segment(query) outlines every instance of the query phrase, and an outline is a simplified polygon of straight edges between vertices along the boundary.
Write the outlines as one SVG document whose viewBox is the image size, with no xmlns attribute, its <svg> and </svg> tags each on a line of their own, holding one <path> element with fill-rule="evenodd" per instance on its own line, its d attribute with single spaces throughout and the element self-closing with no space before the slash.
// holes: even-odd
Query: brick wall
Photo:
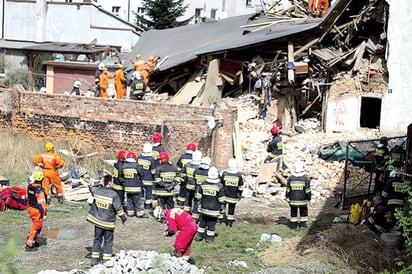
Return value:
<svg viewBox="0 0 412 274">
<path fill-rule="evenodd" d="M 192 142 L 196 143 L 204 155 L 209 155 L 219 169 L 226 168 L 227 160 L 232 157 L 233 151 L 232 146 L 233 108 L 211 107 L 195 107 L 187 105 L 177 105 L 137 101 L 45 94 L 29 92 L 21 92 L 17 90 L 0 90 L 0 116 L 1 128 L 10 128 L 15 132 L 22 133 L 39 141 L 52 140 L 77 140 L 83 143 L 91 145 L 98 151 L 116 151 L 122 149 L 133 150 L 140 154 L 144 143 L 151 141 L 151 137 L 154 132 L 161 132 L 164 136 L 163 146 L 170 152 L 172 159 L 176 160 L 184 151 L 187 143 Z M 216 126 L 213 130 L 208 127 L 208 122 L 212 117 L 216 122 Z"/>
</svg>

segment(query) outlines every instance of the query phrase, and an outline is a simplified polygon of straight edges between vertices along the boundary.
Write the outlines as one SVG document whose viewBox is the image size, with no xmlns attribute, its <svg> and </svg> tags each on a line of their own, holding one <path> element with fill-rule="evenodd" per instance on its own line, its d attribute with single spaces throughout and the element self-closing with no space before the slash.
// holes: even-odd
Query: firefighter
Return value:
<svg viewBox="0 0 412 274">
<path fill-rule="evenodd" d="M 191 162 L 193 153 L 196 149 L 196 145 L 194 143 L 191 143 L 187 144 L 185 153 L 182 154 L 176 164 L 179 173 L 181 173 L 183 168 L 190 162 Z M 186 196 L 186 180 L 182 179 L 180 184 L 179 193 L 177 199 L 177 205 L 179 206 L 183 206 Z"/>
<path fill-rule="evenodd" d="M 133 64 L 135 71 L 138 71 L 142 78 L 142 79 L 146 86 L 148 86 L 149 78 L 149 69 L 146 63 L 142 58 L 141 55 L 137 54 L 136 56 L 136 60 Z"/>
<path fill-rule="evenodd" d="M 95 225 L 94 233 L 94 237 L 92 249 L 92 260 L 91 262 L 92 266 L 100 263 L 100 252 L 103 242 L 103 261 L 107 261 L 111 259 L 112 255 L 112 250 L 113 244 L 116 215 L 121 218 L 122 224 L 125 224 L 127 218 L 124 213 L 120 199 L 116 192 L 112 188 L 112 184 L 113 180 L 111 175 L 105 175 L 102 181 L 98 186 L 90 187 L 90 191 L 93 197 L 93 201 L 86 220 Z"/>
<path fill-rule="evenodd" d="M 104 67 L 99 77 L 100 91 L 100 97 L 105 98 L 109 97 L 108 96 L 107 90 L 109 86 L 109 79 L 115 78 L 114 77 L 113 75 L 108 73 L 108 71 L 106 67 Z"/>
<path fill-rule="evenodd" d="M 193 205 L 191 210 L 192 212 L 192 216 L 196 219 L 194 220 L 199 221 L 200 215 L 199 211 L 200 201 L 196 198 L 196 194 L 199 190 L 201 185 L 207 180 L 208 176 L 208 174 L 211 162 L 211 158 L 207 156 L 206 156 L 202 158 L 200 163 L 199 168 L 196 169 L 194 173 L 195 185 L 195 189 L 194 193 L 195 197 L 193 200 Z"/>
<path fill-rule="evenodd" d="M 160 164 L 159 157 L 159 153 L 165 151 L 162 145 L 162 143 L 163 137 L 161 133 L 155 132 L 152 137 L 152 154 L 154 159 L 156 163 L 156 165 L 158 165 Z"/>
<path fill-rule="evenodd" d="M 183 207 L 185 211 L 192 213 L 193 199 L 194 199 L 196 182 L 194 177 L 196 169 L 199 168 L 201 162 L 202 156 L 202 152 L 198 150 L 197 150 L 193 152 L 192 156 L 192 160 L 182 168 L 182 170 L 180 173 L 181 177 L 185 182 L 184 184 L 186 188 L 186 194 Z"/>
<path fill-rule="evenodd" d="M 391 209 L 394 214 L 397 207 L 403 208 L 405 202 L 406 197 L 407 199 L 408 184 L 409 183 L 405 182 L 400 173 L 394 170 L 390 174 L 388 182 L 386 182 L 381 195 L 385 202 Z"/>
<path fill-rule="evenodd" d="M 282 138 L 280 135 L 280 128 L 275 126 L 273 127 L 272 127 L 270 131 L 272 135 L 272 138 L 267 147 L 267 149 L 268 155 L 264 161 L 264 163 L 270 163 L 268 162 L 278 161 L 278 166 L 279 164 L 279 160 L 282 164 L 281 171 L 282 171 L 282 175 L 286 174 L 288 172 L 288 168 L 284 162 L 282 157 L 283 153 L 283 145 Z"/>
<path fill-rule="evenodd" d="M 228 166 L 226 170 L 222 172 L 221 176 L 224 190 L 225 202 L 225 211 L 226 209 L 226 204 L 228 209 L 226 217 L 226 226 L 232 227 L 234 220 L 235 222 L 235 216 L 234 218 L 236 204 L 240 201 L 243 189 L 243 180 L 241 175 L 238 170 L 237 163 L 236 159 L 232 158 L 228 161 Z M 223 215 L 220 217 L 223 218 Z"/>
<path fill-rule="evenodd" d="M 157 198 L 158 206 L 163 210 L 170 209 L 175 207 L 174 202 L 174 188 L 179 182 L 177 175 L 177 169 L 170 161 L 170 155 L 164 151 L 159 153 L 160 164 L 156 168 L 154 176 L 154 191 Z"/>
<path fill-rule="evenodd" d="M 388 139 L 384 136 L 380 138 L 379 143 L 376 148 L 373 155 L 374 155 L 375 167 L 374 172 L 375 170 L 375 182 L 374 189 L 373 193 L 380 193 L 382 190 L 385 183 L 382 175 L 383 175 L 385 167 L 385 161 L 389 154 L 388 143 Z"/>
<path fill-rule="evenodd" d="M 127 213 L 128 217 L 135 216 L 139 218 L 146 217 L 144 209 L 144 204 L 143 187 L 142 178 L 144 173 L 142 167 L 138 165 L 137 160 L 137 156 L 135 152 L 129 151 L 126 155 L 125 163 L 123 164 L 122 169 L 119 176 L 124 177 L 124 188 L 126 196 L 127 202 Z"/>
<path fill-rule="evenodd" d="M 404 170 L 404 163 L 406 155 L 406 151 L 403 147 L 402 145 L 396 145 L 390 152 L 390 154 L 386 162 L 385 171 L 385 182 L 389 181 L 389 176 L 392 171 L 403 172 Z"/>
<path fill-rule="evenodd" d="M 99 97 L 100 95 L 100 76 L 104 68 L 105 68 L 105 64 L 103 63 L 99 63 L 97 70 L 96 68 L 95 77 L 95 84 L 96 88 L 95 93 L 95 97 Z"/>
<path fill-rule="evenodd" d="M 155 69 L 157 65 L 157 60 L 159 59 L 153 56 L 149 56 L 147 64 L 147 69 L 148 67 L 149 72 Z"/>
<path fill-rule="evenodd" d="M 63 188 L 61 180 L 59 174 L 59 170 L 64 166 L 64 162 L 54 151 L 54 144 L 48 141 L 45 145 L 46 152 L 39 154 L 34 158 L 33 163 L 37 166 L 41 167 L 43 170 L 44 178 L 43 182 L 43 186 L 45 190 L 46 200 L 49 204 L 51 200 L 51 186 L 52 184 L 57 193 L 58 201 L 62 204 L 64 199 L 63 194 Z"/>
<path fill-rule="evenodd" d="M 380 195 L 376 195 L 373 199 L 374 207 L 373 211 L 370 217 L 364 222 L 362 224 L 367 226 L 374 232 L 379 235 L 383 232 L 387 232 L 393 227 L 394 223 L 393 215 L 390 207 L 385 204 L 383 199 Z"/>
<path fill-rule="evenodd" d="M 224 202 L 225 200 L 223 186 L 221 182 L 221 178 L 219 176 L 218 169 L 215 167 L 210 167 L 208 174 L 207 180 L 201 185 L 199 190 L 196 194 L 196 199 L 200 201 L 201 212 L 200 216 L 198 229 L 196 235 L 194 239 L 196 241 L 202 241 L 204 238 L 207 243 L 213 242 L 216 232 L 216 226 L 218 218 L 222 211 Z"/>
<path fill-rule="evenodd" d="M 130 87 L 130 96 L 129 96 L 131 100 L 142 100 L 145 93 L 145 85 L 138 71 L 134 71 L 132 77 L 132 81 Z"/>
<path fill-rule="evenodd" d="M 122 169 L 123 165 L 125 162 L 125 160 L 127 152 L 124 150 L 120 150 L 117 155 L 117 161 L 114 165 L 113 172 L 113 179 L 114 183 L 113 184 L 113 188 L 118 194 L 120 198 L 123 208 L 125 208 L 125 203 L 124 182 L 124 178 L 123 176 L 119 176 Z"/>
<path fill-rule="evenodd" d="M 72 90 L 70 91 L 70 95 L 77 95 L 77 96 L 81 95 L 80 90 L 81 82 L 79 81 L 75 81 L 73 84 Z"/>
<path fill-rule="evenodd" d="M 290 220 L 292 229 L 297 229 L 300 222 L 300 228 L 304 230 L 307 228 L 308 214 L 308 202 L 310 202 L 311 198 L 310 180 L 305 174 L 305 170 L 303 162 L 297 161 L 294 166 L 294 173 L 287 179 L 286 197 L 289 201 L 291 212 L 291 216 Z"/>
<path fill-rule="evenodd" d="M 123 99 L 126 95 L 126 80 L 123 69 L 124 69 L 124 65 L 123 64 L 119 64 L 114 76 L 114 82 L 116 93 L 116 98 L 119 99 Z"/>
<path fill-rule="evenodd" d="M 26 242 L 25 251 L 37 251 L 39 246 L 47 244 L 45 238 L 40 237 L 40 234 L 43 227 L 43 222 L 46 220 L 47 216 L 46 198 L 42 184 L 44 177 L 43 171 L 36 171 L 33 175 L 33 182 L 28 185 L 27 193 L 28 199 L 28 211 L 29 217 L 32 221 L 32 226 L 28 238 Z"/>
<path fill-rule="evenodd" d="M 164 233 L 164 237 L 168 237 L 172 236 L 178 232 L 172 248 L 172 255 L 178 258 L 182 258 L 190 263 L 194 264 L 194 260 L 190 256 L 190 250 L 192 242 L 197 231 L 197 227 L 196 222 L 191 215 L 187 212 L 180 208 L 174 208 L 170 209 L 166 209 L 164 213 L 166 221 L 168 227 Z"/>
<path fill-rule="evenodd" d="M 143 187 L 145 194 L 145 201 L 144 208 L 150 211 L 153 207 L 153 186 L 154 176 L 156 165 L 154 160 L 152 156 L 152 145 L 149 143 L 145 143 L 143 147 L 143 153 L 137 157 L 137 161 L 138 165 L 142 167 L 143 171 L 143 175 L 142 179 Z"/>
</svg>

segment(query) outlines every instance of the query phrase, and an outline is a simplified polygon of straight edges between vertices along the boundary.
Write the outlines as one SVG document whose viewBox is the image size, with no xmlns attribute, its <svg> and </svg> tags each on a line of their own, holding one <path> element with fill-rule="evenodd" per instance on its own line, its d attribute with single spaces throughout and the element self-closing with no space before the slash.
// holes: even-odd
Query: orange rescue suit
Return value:
<svg viewBox="0 0 412 274">
<path fill-rule="evenodd" d="M 149 79 L 149 69 L 146 63 L 142 60 L 137 60 L 133 65 L 136 71 L 138 71 L 140 74 L 144 83 L 147 85 L 148 85 Z"/>
<path fill-rule="evenodd" d="M 103 71 L 100 75 L 100 97 L 105 98 L 109 97 L 108 96 L 107 91 L 109 84 L 109 79 L 115 78 L 114 77 L 114 76 L 110 74 L 107 73 L 107 70 L 103 70 Z"/>
<path fill-rule="evenodd" d="M 118 68 L 120 69 L 116 70 L 115 75 L 114 77 L 115 81 L 116 98 L 119 99 L 123 99 L 126 95 L 126 88 L 124 84 L 126 80 L 125 75 L 124 77 L 124 72 L 122 68 Z"/>
<path fill-rule="evenodd" d="M 36 156 L 33 161 L 34 164 L 43 168 L 43 172 L 44 176 L 43 184 L 46 196 L 49 200 L 52 197 L 50 192 L 51 188 L 51 183 L 55 187 L 58 197 L 63 197 L 63 189 L 61 180 L 59 174 L 58 170 L 64 166 L 64 161 L 56 154 L 52 151 L 47 151 Z"/>
<path fill-rule="evenodd" d="M 319 16 L 322 9 L 322 13 L 321 16 L 324 16 L 328 11 L 330 6 L 329 4 L 330 0 L 309 0 L 308 5 L 308 10 L 310 14 L 314 14 L 317 16 Z"/>
<path fill-rule="evenodd" d="M 28 211 L 29 217 L 32 221 L 32 224 L 26 244 L 29 247 L 33 247 L 37 239 L 40 235 L 40 233 L 43 227 L 43 223 L 47 215 L 46 200 L 43 187 L 41 186 L 41 182 L 34 182 L 28 186 Z"/>
</svg>

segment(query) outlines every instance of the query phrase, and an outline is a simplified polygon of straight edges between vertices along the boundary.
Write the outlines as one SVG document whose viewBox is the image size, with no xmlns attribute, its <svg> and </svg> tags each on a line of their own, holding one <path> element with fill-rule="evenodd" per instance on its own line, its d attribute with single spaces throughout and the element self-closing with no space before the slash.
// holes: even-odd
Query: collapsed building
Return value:
<svg viewBox="0 0 412 274">
<path fill-rule="evenodd" d="M 277 115 L 271 118 L 280 120 L 285 130 L 294 130 L 297 121 L 302 118 L 315 117 L 321 121 L 322 128 L 326 131 L 338 131 L 353 130 L 361 127 L 382 129 L 381 116 L 384 107 L 382 100 L 391 90 L 388 86 L 388 71 L 387 67 L 388 51 L 388 29 L 389 6 L 384 0 L 364 1 L 341 0 L 335 2 L 327 14 L 321 18 L 314 18 L 306 13 L 307 7 L 304 1 L 290 1 L 294 4 L 287 9 L 271 9 L 252 15 L 234 17 L 218 21 L 163 30 L 151 30 L 143 34 L 129 56 L 132 61 L 137 53 L 146 58 L 150 56 L 159 56 L 160 60 L 156 69 L 151 74 L 152 91 L 167 94 L 168 103 L 207 106 L 217 103 L 221 98 L 237 96 L 244 93 L 254 93 L 254 84 L 258 78 L 263 77 L 271 82 L 272 99 L 276 99 Z M 387 130 L 396 130 L 398 127 L 387 127 Z M 405 129 L 401 121 L 398 128 Z"/>
</svg>

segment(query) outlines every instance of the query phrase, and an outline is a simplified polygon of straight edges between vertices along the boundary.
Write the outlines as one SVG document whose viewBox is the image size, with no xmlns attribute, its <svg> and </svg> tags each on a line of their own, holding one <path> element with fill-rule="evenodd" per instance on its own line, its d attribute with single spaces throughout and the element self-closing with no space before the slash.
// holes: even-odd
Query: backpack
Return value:
<svg viewBox="0 0 412 274">
<path fill-rule="evenodd" d="M 11 187 L 4 188 L 0 193 L 0 200 L 3 202 L 0 202 L 0 211 L 2 211 L 8 208 L 11 209 L 19 210 L 23 210 L 27 209 L 28 205 L 27 196 L 27 190 L 24 188 L 17 186 L 9 186 Z M 4 204 L 3 206 L 1 205 Z"/>
</svg>

